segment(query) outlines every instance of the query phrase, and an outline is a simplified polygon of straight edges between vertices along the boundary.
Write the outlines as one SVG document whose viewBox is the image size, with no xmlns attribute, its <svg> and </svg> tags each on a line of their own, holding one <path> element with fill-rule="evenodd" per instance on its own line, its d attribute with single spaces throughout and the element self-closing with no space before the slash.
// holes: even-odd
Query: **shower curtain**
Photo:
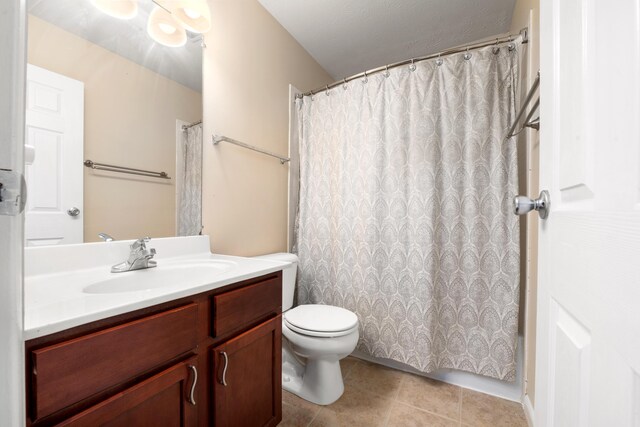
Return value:
<svg viewBox="0 0 640 427">
<path fill-rule="evenodd" d="M 300 147 L 300 195 L 295 250 L 300 258 L 298 302 L 337 305 L 356 312 L 360 323 L 360 338 L 357 349 L 372 356 L 397 360 L 424 372 L 448 367 L 510 381 L 515 379 L 519 289 L 519 218 L 512 213 L 510 201 L 517 192 L 517 166 L 515 141 L 503 139 L 515 115 L 520 41 L 511 43 L 472 51 L 391 69 L 297 101 Z"/>
<path fill-rule="evenodd" d="M 199 235 L 202 228 L 202 201 L 201 197 L 202 177 L 202 124 L 198 124 L 190 127 L 183 131 L 181 144 L 183 165 L 181 169 L 182 177 L 181 187 L 178 190 L 179 197 L 178 206 L 178 236 L 184 236 Z"/>
</svg>

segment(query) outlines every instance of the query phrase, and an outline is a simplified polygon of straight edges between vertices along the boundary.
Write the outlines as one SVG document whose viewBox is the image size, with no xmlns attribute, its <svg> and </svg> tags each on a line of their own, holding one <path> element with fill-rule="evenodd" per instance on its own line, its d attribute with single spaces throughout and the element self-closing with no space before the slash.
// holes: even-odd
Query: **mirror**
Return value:
<svg viewBox="0 0 640 427">
<path fill-rule="evenodd" d="M 142 236 L 159 237 L 200 234 L 201 228 L 202 108 L 202 35 L 186 31 L 186 42 L 181 47 L 168 47 L 154 41 L 146 30 L 151 11 L 160 7 L 150 0 L 139 1 L 136 15 L 129 19 L 117 19 L 93 6 L 100 1 L 60 0 L 33 0 L 28 2 L 28 26 L 26 118 L 26 174 L 28 193 L 25 221 L 25 245 L 30 246 L 100 241 L 99 232 L 120 240 L 138 238 Z M 165 26 L 163 30 L 170 34 L 172 29 Z"/>
</svg>

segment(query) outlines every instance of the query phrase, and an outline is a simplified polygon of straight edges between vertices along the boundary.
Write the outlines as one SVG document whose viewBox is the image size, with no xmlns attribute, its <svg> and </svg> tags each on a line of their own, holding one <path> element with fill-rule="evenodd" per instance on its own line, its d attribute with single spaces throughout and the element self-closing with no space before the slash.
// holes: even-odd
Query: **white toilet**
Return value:
<svg viewBox="0 0 640 427">
<path fill-rule="evenodd" d="M 298 259 L 296 255 L 287 253 L 279 253 L 257 257 L 271 260 L 292 263 L 283 269 L 283 298 L 282 309 L 283 313 L 282 328 L 283 339 L 282 358 L 283 362 L 282 373 L 282 385 L 284 389 L 316 404 L 325 405 L 333 403 L 343 394 L 344 388 L 339 361 L 349 355 L 355 348 L 359 337 L 357 316 L 352 312 L 343 308 L 333 306 L 316 304 L 304 305 L 292 308 L 295 286 Z"/>
</svg>

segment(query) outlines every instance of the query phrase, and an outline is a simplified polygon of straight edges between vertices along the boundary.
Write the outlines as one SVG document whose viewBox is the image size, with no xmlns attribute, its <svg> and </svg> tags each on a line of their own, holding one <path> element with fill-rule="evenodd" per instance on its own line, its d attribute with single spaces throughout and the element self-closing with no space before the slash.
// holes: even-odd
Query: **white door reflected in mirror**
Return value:
<svg viewBox="0 0 640 427">
<path fill-rule="evenodd" d="M 84 108 L 84 83 L 36 66 L 28 65 L 27 70 L 26 119 L 25 137 L 27 146 L 38 153 L 37 157 L 33 156 L 31 164 L 27 163 L 25 174 L 29 195 L 25 215 L 25 246 L 83 243 L 83 218 L 80 214 L 83 203 L 83 172 L 82 168 Z"/>
</svg>

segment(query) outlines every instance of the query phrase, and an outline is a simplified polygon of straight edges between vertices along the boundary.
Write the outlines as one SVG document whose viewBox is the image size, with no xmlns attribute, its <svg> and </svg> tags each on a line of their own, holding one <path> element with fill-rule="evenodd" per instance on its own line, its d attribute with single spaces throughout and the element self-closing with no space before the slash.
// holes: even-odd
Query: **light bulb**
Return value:
<svg viewBox="0 0 640 427">
<path fill-rule="evenodd" d="M 159 7 L 155 7 L 149 16 L 149 19 L 147 25 L 147 31 L 153 40 L 165 46 L 172 47 L 180 47 L 185 45 L 187 40 L 186 32 L 169 12 Z"/>
<path fill-rule="evenodd" d="M 186 15 L 190 18 L 193 19 L 197 19 L 201 17 L 202 16 L 199 12 L 194 10 L 190 8 L 186 8 L 186 6 L 183 10 L 185 14 Z"/>
<path fill-rule="evenodd" d="M 208 32 L 211 26 L 211 16 L 209 8 L 205 0 L 176 0 L 171 3 L 171 8 L 172 16 L 186 29 L 191 32 L 198 33 L 204 33 Z"/>
<path fill-rule="evenodd" d="M 161 23 L 158 23 L 158 27 L 165 33 L 169 35 L 174 33 L 176 32 L 176 28 L 173 26 L 163 22 L 159 22 Z"/>
</svg>

